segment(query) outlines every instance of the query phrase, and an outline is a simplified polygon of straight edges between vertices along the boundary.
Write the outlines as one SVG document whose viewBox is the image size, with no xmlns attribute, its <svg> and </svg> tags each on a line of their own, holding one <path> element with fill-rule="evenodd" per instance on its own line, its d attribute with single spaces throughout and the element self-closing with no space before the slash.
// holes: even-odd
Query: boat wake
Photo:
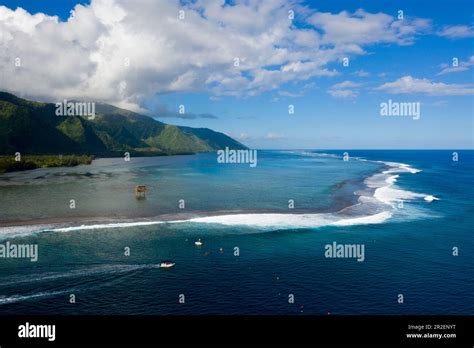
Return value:
<svg viewBox="0 0 474 348">
<path fill-rule="evenodd" d="M 26 295 L 0 296 L 0 305 L 13 304 L 11 303 L 21 302 L 29 300 L 37 300 L 43 298 L 53 297 L 64 294 L 73 292 L 75 290 L 73 289 L 67 289 L 69 290 L 53 291 L 47 291 Z"/>
<path fill-rule="evenodd" d="M 2 289 L 12 286 L 22 286 L 32 284 L 37 287 L 37 283 L 47 282 L 49 286 L 53 281 L 67 279 L 70 286 L 73 278 L 77 278 L 79 281 L 77 286 L 73 288 L 51 291 L 45 291 L 27 294 L 17 294 L 5 296 L 0 296 L 0 305 L 4 305 L 19 302 L 37 300 L 66 294 L 75 293 L 85 290 L 84 285 L 84 277 L 100 277 L 97 281 L 98 284 L 103 283 L 104 276 L 125 274 L 136 271 L 161 268 L 160 264 L 131 264 L 126 265 L 105 265 L 93 267 L 77 269 L 65 272 L 54 272 L 38 273 L 22 276 L 16 276 L 4 277 L 0 285 Z M 89 290 L 93 282 L 89 281 L 86 284 Z"/>
<path fill-rule="evenodd" d="M 19 276 L 3 277 L 0 285 L 1 287 L 12 285 L 31 283 L 35 283 L 45 281 L 49 281 L 68 278 L 82 278 L 88 276 L 104 275 L 105 274 L 119 274 L 131 272 L 148 269 L 160 268 L 160 264 L 127 264 L 125 265 L 103 265 L 95 267 L 82 268 L 65 272 L 53 272 L 39 273 L 31 275 Z"/>
</svg>

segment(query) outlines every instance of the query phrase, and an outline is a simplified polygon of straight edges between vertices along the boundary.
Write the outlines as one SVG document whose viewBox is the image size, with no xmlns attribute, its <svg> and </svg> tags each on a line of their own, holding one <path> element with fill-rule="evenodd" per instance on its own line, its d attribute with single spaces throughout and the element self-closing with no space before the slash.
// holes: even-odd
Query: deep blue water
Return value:
<svg viewBox="0 0 474 348">
<path fill-rule="evenodd" d="M 211 217 L 206 223 L 193 221 L 142 226 L 46 231 L 15 236 L 15 228 L 1 230 L 1 242 L 38 243 L 39 262 L 15 259 L 0 259 L 0 313 L 15 314 L 298 314 L 474 314 L 474 209 L 473 196 L 474 151 L 459 151 L 459 162 L 452 161 L 452 151 L 349 151 L 350 159 L 347 163 L 340 157 L 344 151 L 260 151 L 257 169 L 244 165 L 218 165 L 213 154 L 161 158 L 141 158 L 129 167 L 110 159 L 99 160 L 90 166 L 62 169 L 52 169 L 13 174 L 0 179 L 2 221 L 42 219 L 61 217 L 71 225 L 83 224 L 76 217 L 131 217 L 141 212 L 143 216 L 182 213 L 176 206 L 181 197 L 187 201 L 186 213 Z M 333 221 L 350 221 L 351 216 L 333 215 L 343 207 L 354 204 L 357 197 L 352 192 L 365 189 L 363 180 L 387 168 L 381 162 L 360 161 L 357 157 L 369 160 L 403 163 L 422 171 L 415 174 L 400 172 L 394 187 L 401 192 L 418 193 L 419 197 L 404 200 L 402 209 L 379 203 L 376 208 L 391 211 L 391 217 L 370 224 L 357 222 L 339 226 Z M 350 258 L 325 258 L 325 245 L 334 242 L 365 245 L 365 261 L 359 262 Z M 138 183 L 145 183 L 154 187 L 147 199 L 139 202 L 130 197 L 130 187 Z M 236 223 L 231 215 L 214 221 L 216 213 L 225 210 L 239 213 L 260 212 L 246 220 L 245 226 Z M 311 213 L 306 219 L 288 209 L 288 199 L 294 199 L 297 208 Z M 166 270 L 155 266 L 167 258 L 176 262 L 176 267 Z M 71 195 L 78 198 L 78 210 L 68 211 L 67 204 Z M 355 218 L 375 215 L 380 211 L 366 209 L 356 213 Z M 267 211 L 287 214 L 267 219 L 263 213 Z M 422 198 L 426 194 L 440 199 L 429 202 Z M 76 304 L 69 303 L 69 294 L 76 294 Z M 203 246 L 197 248 L 193 242 L 202 238 Z M 124 256 L 124 247 L 130 247 L 131 256 Z M 459 247 L 459 256 L 453 256 L 452 247 Z M 404 295 L 404 304 L 397 303 L 399 293 Z M 179 294 L 185 294 L 185 304 L 179 303 Z M 234 256 L 234 247 L 239 247 L 240 256 Z M 290 294 L 294 295 L 294 303 L 287 302 Z M 49 204 L 40 204 L 42 197 Z"/>
</svg>

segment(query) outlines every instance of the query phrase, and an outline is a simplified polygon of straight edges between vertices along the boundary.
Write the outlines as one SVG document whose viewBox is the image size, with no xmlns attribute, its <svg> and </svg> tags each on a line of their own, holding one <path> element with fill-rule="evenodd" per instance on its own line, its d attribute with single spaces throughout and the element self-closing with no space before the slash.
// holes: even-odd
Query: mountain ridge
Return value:
<svg viewBox="0 0 474 348">
<path fill-rule="evenodd" d="M 161 122 L 151 117 L 103 103 L 95 103 L 95 117 L 81 116 L 57 116 L 55 104 L 39 102 L 24 99 L 7 92 L 0 92 L 0 154 L 4 155 L 19 152 L 35 155 L 74 154 L 86 154 L 101 157 L 110 157 L 123 156 L 124 152 L 139 156 L 173 155 L 215 151 L 227 147 L 234 149 L 247 149 L 245 145 L 222 133 L 206 128 L 196 128 L 172 125 Z"/>
</svg>

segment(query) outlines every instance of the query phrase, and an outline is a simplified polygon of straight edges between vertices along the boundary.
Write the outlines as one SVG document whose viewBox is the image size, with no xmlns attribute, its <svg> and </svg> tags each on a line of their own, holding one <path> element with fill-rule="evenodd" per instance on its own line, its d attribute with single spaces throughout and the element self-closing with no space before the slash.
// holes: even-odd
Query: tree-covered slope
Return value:
<svg viewBox="0 0 474 348">
<path fill-rule="evenodd" d="M 213 151 L 227 147 L 234 149 L 246 148 L 245 146 L 224 134 L 204 128 L 197 129 L 193 128 L 168 125 L 146 116 L 105 104 L 96 103 L 96 113 L 95 118 L 76 116 L 56 116 L 54 104 L 34 102 L 26 100 L 4 92 L 0 92 L 0 154 L 12 154 L 18 151 L 27 154 L 88 154 L 100 156 L 120 156 L 126 151 L 139 155 L 175 154 Z"/>
</svg>

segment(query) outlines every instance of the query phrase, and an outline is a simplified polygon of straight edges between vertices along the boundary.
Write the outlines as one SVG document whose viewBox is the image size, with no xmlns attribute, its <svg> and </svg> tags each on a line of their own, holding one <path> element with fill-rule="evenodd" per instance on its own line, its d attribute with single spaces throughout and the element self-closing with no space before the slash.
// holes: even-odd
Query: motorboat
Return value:
<svg viewBox="0 0 474 348">
<path fill-rule="evenodd" d="M 175 263 L 171 261 L 162 261 L 160 264 L 160 268 L 171 268 L 175 266 Z"/>
</svg>

